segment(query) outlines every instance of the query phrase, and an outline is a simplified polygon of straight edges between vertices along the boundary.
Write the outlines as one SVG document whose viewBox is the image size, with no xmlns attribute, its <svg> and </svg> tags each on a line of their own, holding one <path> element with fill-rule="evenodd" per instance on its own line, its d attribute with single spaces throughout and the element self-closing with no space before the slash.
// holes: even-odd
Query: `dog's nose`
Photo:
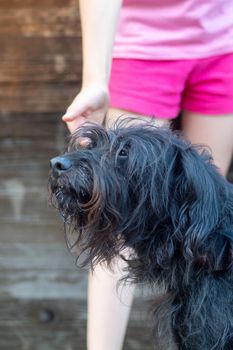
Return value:
<svg viewBox="0 0 233 350">
<path fill-rule="evenodd" d="M 72 167 L 72 163 L 68 158 L 62 157 L 55 157 L 50 160 L 50 165 L 53 170 L 59 173 L 64 172 L 71 168 Z"/>
</svg>

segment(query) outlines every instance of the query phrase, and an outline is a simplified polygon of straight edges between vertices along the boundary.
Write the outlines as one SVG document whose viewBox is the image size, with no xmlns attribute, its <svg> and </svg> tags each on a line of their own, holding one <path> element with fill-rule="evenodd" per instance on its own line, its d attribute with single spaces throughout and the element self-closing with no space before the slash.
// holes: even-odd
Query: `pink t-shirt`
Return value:
<svg viewBox="0 0 233 350">
<path fill-rule="evenodd" d="M 233 52 L 233 0 L 124 0 L 123 4 L 114 47 L 113 57 L 118 58 L 153 59 L 191 59 L 208 57 Z"/>
</svg>

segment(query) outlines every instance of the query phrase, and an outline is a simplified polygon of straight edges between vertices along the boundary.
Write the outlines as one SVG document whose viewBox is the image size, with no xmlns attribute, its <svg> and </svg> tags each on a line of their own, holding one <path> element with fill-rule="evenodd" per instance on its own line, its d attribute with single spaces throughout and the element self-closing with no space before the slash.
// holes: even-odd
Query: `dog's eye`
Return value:
<svg viewBox="0 0 233 350">
<path fill-rule="evenodd" d="M 121 149 L 118 155 L 121 157 L 127 157 L 128 155 L 128 150 L 124 149 Z"/>
</svg>

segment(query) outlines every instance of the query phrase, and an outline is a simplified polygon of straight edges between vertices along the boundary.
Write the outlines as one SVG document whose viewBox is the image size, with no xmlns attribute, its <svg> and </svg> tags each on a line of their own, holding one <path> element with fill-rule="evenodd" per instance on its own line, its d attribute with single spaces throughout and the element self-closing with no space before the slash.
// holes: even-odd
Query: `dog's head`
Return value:
<svg viewBox="0 0 233 350">
<path fill-rule="evenodd" d="M 112 130 L 106 130 L 100 126 L 89 124 L 84 125 L 72 135 L 67 153 L 51 160 L 52 169 L 50 179 L 50 185 L 53 201 L 60 211 L 65 223 L 74 229 L 79 235 L 79 243 L 83 249 L 88 249 L 90 260 L 95 261 L 107 260 L 108 262 L 126 246 L 132 247 L 136 253 L 138 258 L 144 261 L 146 255 L 150 266 L 150 259 L 157 259 L 157 265 L 163 268 L 169 265 L 177 250 L 182 250 L 184 256 L 193 256 L 195 251 L 201 251 L 203 244 L 218 222 L 221 210 L 221 205 L 218 201 L 220 197 L 220 191 L 224 197 L 225 191 L 219 180 L 220 176 L 211 163 L 211 158 L 206 151 L 200 156 L 191 144 L 178 137 L 168 129 L 156 127 L 152 123 L 129 124 L 120 121 Z"/>
</svg>

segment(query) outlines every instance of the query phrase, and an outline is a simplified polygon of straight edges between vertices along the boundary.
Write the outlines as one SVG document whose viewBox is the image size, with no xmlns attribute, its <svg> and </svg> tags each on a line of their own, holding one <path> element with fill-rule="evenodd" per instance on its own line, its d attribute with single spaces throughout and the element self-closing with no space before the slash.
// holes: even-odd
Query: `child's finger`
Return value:
<svg viewBox="0 0 233 350">
<path fill-rule="evenodd" d="M 89 108 L 88 104 L 81 101 L 80 100 L 77 104 L 77 101 L 74 101 L 68 108 L 62 118 L 64 120 L 62 121 L 68 122 L 72 121 L 76 118 L 82 115 L 86 115 L 87 111 Z"/>
<path fill-rule="evenodd" d="M 62 120 L 65 122 L 71 122 L 77 117 L 68 113 L 67 113 L 62 116 Z"/>
</svg>

